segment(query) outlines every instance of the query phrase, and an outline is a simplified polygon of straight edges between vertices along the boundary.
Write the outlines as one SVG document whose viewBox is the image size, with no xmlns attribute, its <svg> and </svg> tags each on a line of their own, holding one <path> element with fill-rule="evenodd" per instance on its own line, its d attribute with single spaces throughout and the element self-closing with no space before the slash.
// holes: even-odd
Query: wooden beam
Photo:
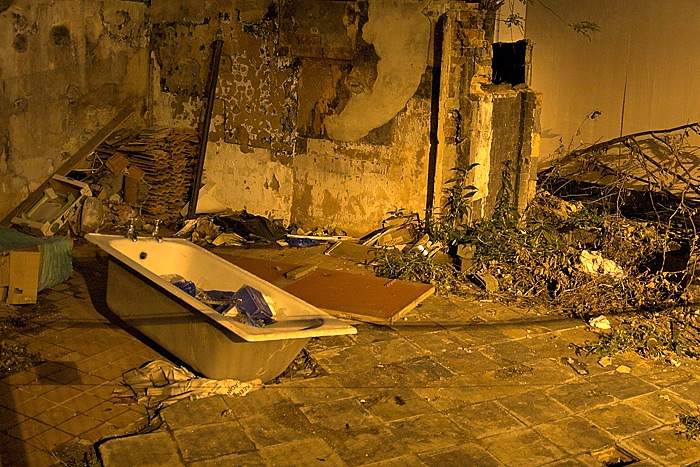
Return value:
<svg viewBox="0 0 700 467">
<path fill-rule="evenodd" d="M 49 180 L 55 175 L 60 175 L 65 176 L 79 164 L 89 155 L 105 140 L 115 131 L 133 114 L 135 107 L 134 103 L 132 102 L 116 116 L 113 120 L 100 130 L 92 137 L 71 157 L 67 160 L 40 186 L 33 192 L 1 221 L 0 225 L 10 226 L 12 219 L 20 213 L 29 209 L 40 199 L 43 194 L 45 189 L 49 186 Z"/>
</svg>

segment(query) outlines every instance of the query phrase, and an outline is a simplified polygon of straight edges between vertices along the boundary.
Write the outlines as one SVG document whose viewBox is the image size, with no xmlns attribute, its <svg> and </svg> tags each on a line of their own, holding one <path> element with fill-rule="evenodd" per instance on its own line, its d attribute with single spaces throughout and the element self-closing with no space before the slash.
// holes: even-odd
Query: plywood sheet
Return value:
<svg viewBox="0 0 700 467">
<path fill-rule="evenodd" d="M 429 296 L 434 293 L 434 286 L 426 284 L 360 275 L 336 271 L 319 269 L 313 273 L 283 288 L 290 293 L 335 316 L 349 318 L 381 324 L 388 324 L 399 318 Z"/>
</svg>

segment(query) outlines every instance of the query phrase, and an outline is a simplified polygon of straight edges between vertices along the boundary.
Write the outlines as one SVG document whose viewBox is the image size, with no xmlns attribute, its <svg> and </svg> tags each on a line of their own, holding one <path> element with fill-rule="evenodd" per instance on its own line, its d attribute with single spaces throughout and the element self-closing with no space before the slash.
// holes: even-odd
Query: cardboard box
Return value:
<svg viewBox="0 0 700 467">
<path fill-rule="evenodd" d="M 129 161 L 126 156 L 121 153 L 116 153 L 106 161 L 105 164 L 111 172 L 116 174 L 121 172 L 129 165 Z"/>
<path fill-rule="evenodd" d="M 12 219 L 12 223 L 35 235 L 51 236 L 55 234 L 65 222 L 75 214 L 86 197 L 91 196 L 91 190 L 87 184 L 55 174 L 49 182 L 49 186 L 44 192 L 44 196 L 33 206 L 27 211 L 20 214 Z"/>
<path fill-rule="evenodd" d="M 40 246 L 33 246 L 15 250 L 0 252 L 0 300 L 6 300 L 7 304 L 15 305 L 36 303 L 37 299 L 38 285 L 40 265 Z"/>
<path fill-rule="evenodd" d="M 138 181 L 144 178 L 145 172 L 136 166 L 129 166 L 124 179 L 124 200 L 127 204 L 134 205 L 138 203 Z"/>
</svg>

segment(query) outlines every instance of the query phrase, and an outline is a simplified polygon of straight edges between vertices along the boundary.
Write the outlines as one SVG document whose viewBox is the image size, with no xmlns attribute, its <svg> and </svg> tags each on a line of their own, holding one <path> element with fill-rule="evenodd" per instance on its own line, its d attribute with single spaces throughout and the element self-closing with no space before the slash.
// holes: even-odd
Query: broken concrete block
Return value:
<svg viewBox="0 0 700 467">
<path fill-rule="evenodd" d="M 81 234 L 96 232 L 104 220 L 104 210 L 102 201 L 94 197 L 87 197 L 84 202 L 80 216 L 80 225 L 79 229 Z"/>
<path fill-rule="evenodd" d="M 611 329 L 611 325 L 609 321 L 604 315 L 601 315 L 597 317 L 590 320 L 589 322 L 589 326 L 604 330 L 608 330 Z"/>
<path fill-rule="evenodd" d="M 610 366 L 612 363 L 612 359 L 609 357 L 603 357 L 598 360 L 598 364 L 602 367 L 605 367 L 603 368 Z"/>
</svg>

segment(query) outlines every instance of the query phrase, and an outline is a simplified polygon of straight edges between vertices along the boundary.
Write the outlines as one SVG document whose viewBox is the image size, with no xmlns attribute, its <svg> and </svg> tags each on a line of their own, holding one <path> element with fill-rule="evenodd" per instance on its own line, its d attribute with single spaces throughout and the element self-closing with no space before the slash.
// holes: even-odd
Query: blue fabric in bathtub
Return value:
<svg viewBox="0 0 700 467">
<path fill-rule="evenodd" d="M 173 285 L 184 291 L 186 293 L 193 297 L 197 297 L 197 288 L 193 281 L 183 280 L 181 281 L 173 282 Z"/>
</svg>

